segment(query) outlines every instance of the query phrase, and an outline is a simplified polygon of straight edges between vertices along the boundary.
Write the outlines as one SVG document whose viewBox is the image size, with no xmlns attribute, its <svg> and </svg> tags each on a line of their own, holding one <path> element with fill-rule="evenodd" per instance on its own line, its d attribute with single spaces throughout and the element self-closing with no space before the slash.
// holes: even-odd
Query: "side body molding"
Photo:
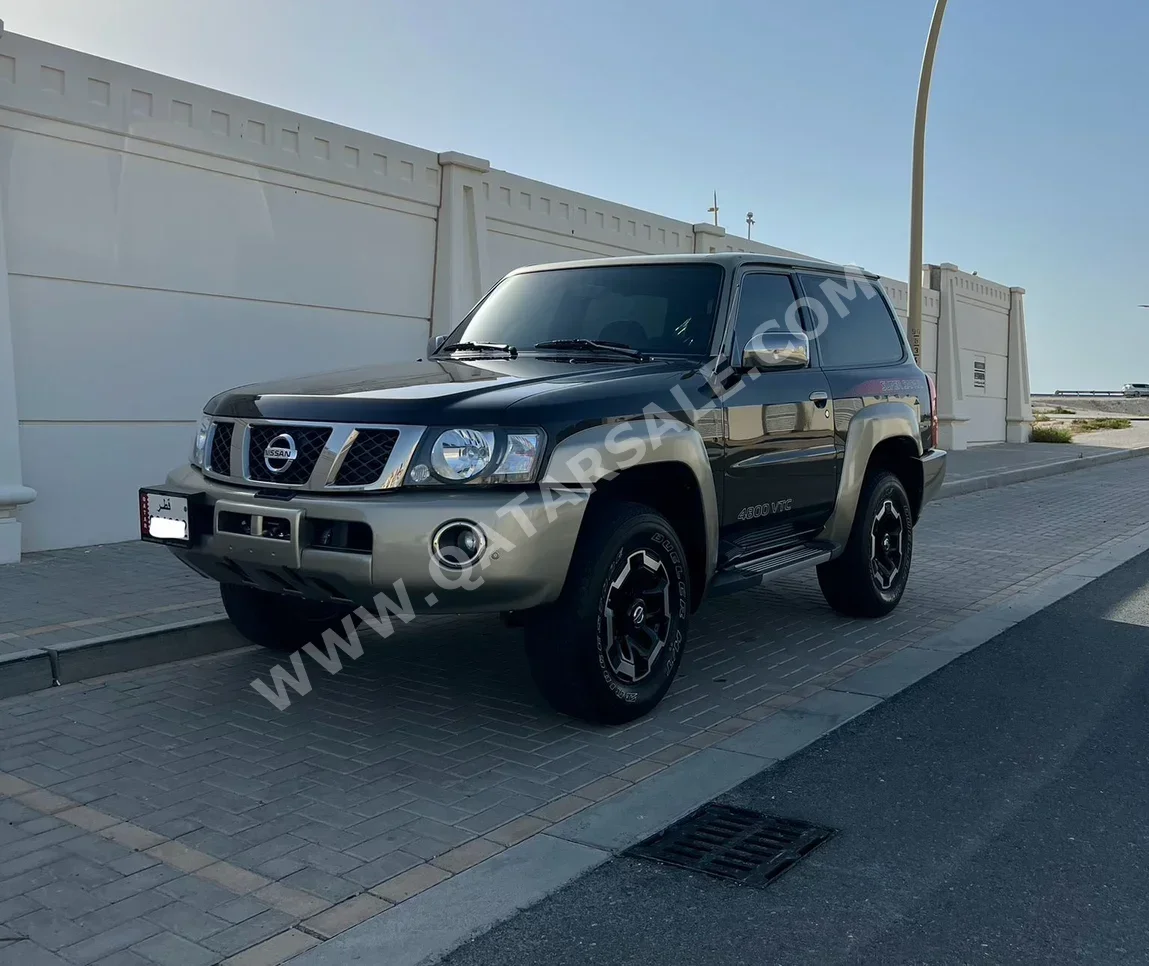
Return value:
<svg viewBox="0 0 1149 966">
<path fill-rule="evenodd" d="M 875 448 L 884 440 L 899 437 L 908 437 L 916 447 L 917 455 L 921 455 L 919 416 L 909 403 L 888 401 L 862 407 L 853 417 L 848 426 L 845 449 L 834 510 L 817 539 L 830 541 L 834 546 L 834 557 L 841 553 L 849 537 L 870 458 Z"/>
<path fill-rule="evenodd" d="M 630 468 L 665 463 L 683 463 L 692 473 L 700 491 L 706 539 L 706 578 L 708 583 L 717 566 L 719 524 L 718 502 L 714 477 L 704 441 L 697 429 L 683 422 L 662 416 L 648 421 L 642 418 L 591 427 L 577 432 L 559 442 L 552 453 L 542 480 L 542 485 L 562 486 L 591 491 L 598 482 Z"/>
</svg>

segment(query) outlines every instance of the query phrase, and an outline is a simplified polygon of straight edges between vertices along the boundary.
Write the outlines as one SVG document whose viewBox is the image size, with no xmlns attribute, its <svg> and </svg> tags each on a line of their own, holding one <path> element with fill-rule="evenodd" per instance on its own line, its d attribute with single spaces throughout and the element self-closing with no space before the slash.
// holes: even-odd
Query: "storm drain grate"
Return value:
<svg viewBox="0 0 1149 966">
<path fill-rule="evenodd" d="M 710 804 L 629 850 L 628 855 L 699 872 L 751 886 L 762 887 L 770 883 L 831 837 L 835 830 L 795 820 L 779 818 L 740 808 Z"/>
</svg>

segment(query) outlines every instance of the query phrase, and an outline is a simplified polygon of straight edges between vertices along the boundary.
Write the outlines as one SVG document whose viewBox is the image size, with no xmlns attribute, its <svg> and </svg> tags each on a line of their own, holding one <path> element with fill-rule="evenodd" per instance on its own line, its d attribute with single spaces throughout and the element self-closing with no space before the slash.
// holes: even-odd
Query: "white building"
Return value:
<svg viewBox="0 0 1149 966">
<path fill-rule="evenodd" d="M 685 223 L 493 169 L 486 161 L 454 153 L 439 154 L 6 32 L 0 39 L 0 563 L 30 551 L 126 540 L 138 535 L 136 492 L 186 459 L 192 429 L 204 402 L 220 389 L 267 378 L 421 355 L 430 333 L 446 332 L 502 273 L 525 264 L 587 256 L 726 250 L 782 251 L 725 234 L 722 228 Z M 938 377 L 944 444 L 949 448 L 1027 438 L 1030 416 L 1022 293 L 943 265 L 926 271 L 923 365 Z M 883 283 L 904 316 L 908 285 L 888 278 Z"/>
</svg>

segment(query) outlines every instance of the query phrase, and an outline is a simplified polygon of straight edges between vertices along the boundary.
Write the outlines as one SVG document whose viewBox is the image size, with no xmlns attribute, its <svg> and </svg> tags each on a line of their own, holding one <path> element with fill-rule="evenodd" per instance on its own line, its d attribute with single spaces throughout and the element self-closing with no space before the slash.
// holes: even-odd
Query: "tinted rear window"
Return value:
<svg viewBox="0 0 1149 966">
<path fill-rule="evenodd" d="M 814 336 L 820 349 L 822 365 L 826 367 L 844 367 L 874 365 L 901 361 L 904 351 L 899 327 L 876 283 L 863 277 L 840 275 L 820 275 L 802 273 L 800 277 L 806 298 Z"/>
</svg>

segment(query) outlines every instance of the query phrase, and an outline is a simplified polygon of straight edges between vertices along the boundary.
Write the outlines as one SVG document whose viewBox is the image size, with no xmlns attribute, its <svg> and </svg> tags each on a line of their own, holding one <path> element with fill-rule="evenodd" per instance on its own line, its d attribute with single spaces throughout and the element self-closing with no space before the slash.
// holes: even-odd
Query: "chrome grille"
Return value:
<svg viewBox="0 0 1149 966">
<path fill-rule="evenodd" d="M 426 427 L 399 425 L 366 425 L 276 420 L 231 418 L 215 420 L 204 468 L 204 475 L 239 486 L 324 492 L 382 491 L 400 487 Z M 296 452 L 295 459 L 288 463 L 283 453 L 270 464 L 284 470 L 278 473 L 272 471 L 265 460 L 267 446 L 281 434 L 290 435 Z"/>
<path fill-rule="evenodd" d="M 400 434 L 395 429 L 361 429 L 357 433 L 335 479 L 334 486 L 365 486 L 376 482 L 382 475 Z"/>
<path fill-rule="evenodd" d="M 230 422 L 215 421 L 213 429 L 207 469 L 220 475 L 227 476 L 231 474 L 231 451 L 233 436 L 234 424 Z"/>
<path fill-rule="evenodd" d="M 248 475 L 252 481 L 299 486 L 307 484 L 332 431 L 330 427 L 320 427 L 272 424 L 252 426 L 249 431 L 248 458 Z M 282 435 L 291 436 L 298 456 L 281 472 L 273 472 L 265 462 L 265 451 L 272 442 Z"/>
</svg>

